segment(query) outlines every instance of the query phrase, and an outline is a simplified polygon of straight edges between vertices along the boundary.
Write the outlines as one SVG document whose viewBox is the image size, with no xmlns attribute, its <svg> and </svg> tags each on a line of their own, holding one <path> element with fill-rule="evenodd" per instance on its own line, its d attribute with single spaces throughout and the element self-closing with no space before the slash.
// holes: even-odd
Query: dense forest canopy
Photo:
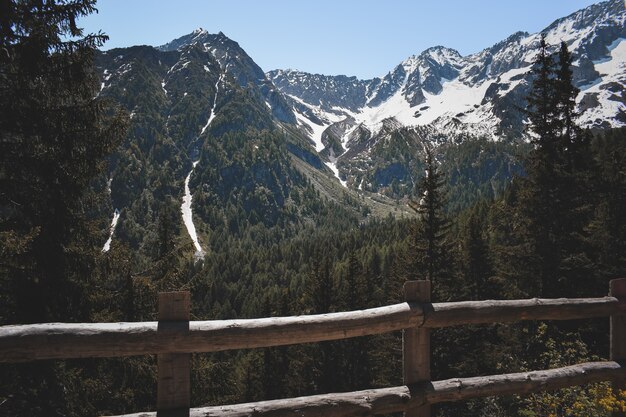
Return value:
<svg viewBox="0 0 626 417">
<path fill-rule="evenodd" d="M 106 322 L 155 320 L 157 292 L 167 290 L 190 290 L 192 298 L 192 318 L 200 320 L 298 315 L 362 309 L 403 301 L 402 282 L 411 279 L 431 279 L 434 301 L 560 297 L 599 297 L 607 294 L 608 282 L 626 272 L 626 129 L 587 131 L 576 125 L 576 89 L 572 83 L 572 56 L 563 42 L 555 54 L 544 39 L 533 67 L 533 81 L 524 111 L 529 121 L 528 142 L 495 142 L 480 137 L 428 148 L 419 166 L 420 178 L 412 187 L 389 186 L 390 195 L 410 194 L 404 215 L 373 215 L 363 197 L 345 192 L 338 198 L 320 193 L 320 178 L 303 169 L 288 150 L 301 145 L 287 127 L 278 128 L 260 98 L 231 79 L 188 79 L 201 86 L 199 97 L 190 97 L 181 116 L 168 118 L 161 90 L 152 95 L 146 86 L 161 82 L 145 66 L 128 91 L 117 90 L 101 95 L 93 61 L 107 36 L 82 33 L 75 20 L 95 11 L 95 0 L 4 0 L 0 20 L 0 324 L 66 322 Z M 402 385 L 400 334 L 390 334 L 343 341 L 192 356 L 192 405 L 222 404 Z M 15 365 L 0 364 L 0 415 L 73 416 L 117 414 L 155 409 L 155 362 L 150 356 L 116 359 L 49 361 Z M 451 328 L 433 331 L 432 380 L 552 368 L 608 356 L 608 323 L 605 319 L 558 323 L 548 322 Z M 523 397 L 490 398 L 440 406 L 434 412 L 439 416 L 606 416 L 625 399 L 615 396 L 606 383 Z M 205 255 L 200 261 L 180 219 L 181 185 L 195 162 L 205 168 L 189 181 L 196 190 L 193 201 Z M 112 206 L 126 204 L 123 223 L 109 251 L 102 251 Z M 195 132 L 202 124 L 200 106 L 211 101 L 222 110 L 202 139 Z M 220 85 L 232 86 L 227 98 L 216 96 Z M 156 127 L 167 118 L 167 132 Z M 139 105 L 146 110 L 130 118 Z M 149 54 L 139 46 L 133 53 Z"/>
</svg>

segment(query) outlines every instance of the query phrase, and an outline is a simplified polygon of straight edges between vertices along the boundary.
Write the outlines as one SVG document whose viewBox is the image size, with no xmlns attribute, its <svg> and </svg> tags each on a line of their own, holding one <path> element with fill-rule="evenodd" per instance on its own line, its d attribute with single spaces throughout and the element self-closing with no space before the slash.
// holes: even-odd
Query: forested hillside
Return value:
<svg viewBox="0 0 626 417">
<path fill-rule="evenodd" d="M 626 273 L 626 128 L 588 131 L 578 126 L 571 54 L 566 43 L 551 45 L 542 37 L 522 111 L 530 122 L 526 140 L 501 140 L 476 136 L 421 135 L 420 129 L 393 130 L 370 148 L 368 169 L 350 179 L 350 188 L 339 184 L 326 163 L 330 154 L 317 154 L 270 80 L 225 36 L 194 33 L 210 45 L 203 48 L 187 39 L 158 48 L 144 46 L 99 52 L 107 36 L 83 34 L 74 20 L 94 11 L 95 1 L 44 2 L 9 1 L 9 13 L 0 13 L 0 139 L 0 326 L 25 323 L 155 321 L 158 291 L 189 290 L 192 297 L 192 321 L 313 314 L 369 308 L 403 301 L 402 286 L 406 280 L 430 279 L 434 301 L 605 296 L 609 281 Z M 315 344 L 196 355 L 192 359 L 192 395 L 193 407 L 402 385 L 400 334 L 391 334 Z M 0 364 L 0 415 L 63 416 L 109 415 L 155 409 L 155 360 L 151 356 Z M 496 324 L 433 331 L 432 380 L 551 368 L 608 357 L 608 323 L 607 319 L 557 323 Z M 491 398 L 438 406 L 433 416 L 609 416 L 626 398 L 614 395 L 606 383 L 526 396 Z M 195 240 L 181 210 L 185 197 L 189 202 Z"/>
</svg>

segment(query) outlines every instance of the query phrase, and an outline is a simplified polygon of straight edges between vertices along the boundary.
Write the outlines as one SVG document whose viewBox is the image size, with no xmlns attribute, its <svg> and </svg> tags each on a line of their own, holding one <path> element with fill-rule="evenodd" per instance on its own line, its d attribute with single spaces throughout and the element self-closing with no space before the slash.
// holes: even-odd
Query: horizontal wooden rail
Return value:
<svg viewBox="0 0 626 417">
<path fill-rule="evenodd" d="M 417 326 L 423 321 L 419 304 L 402 303 L 394 305 L 358 311 L 302 316 L 236 320 L 196 321 L 189 322 L 189 328 L 183 327 L 177 332 L 168 325 L 168 332 L 159 334 L 157 322 L 94 324 L 79 323 L 75 324 L 58 323 L 8 326 L 0 327 L 0 362 L 19 362 L 43 359 L 57 359 L 99 357 L 115 357 L 147 354 L 209 352 L 308 343 L 384 333 Z"/>
<path fill-rule="evenodd" d="M 494 300 L 436 303 L 429 306 L 424 306 L 425 318 L 423 326 L 433 328 L 470 324 L 505 323 L 529 320 L 566 320 L 599 317 L 607 317 L 611 315 L 626 313 L 626 303 L 620 302 L 615 297 L 604 297 L 600 298 L 591 298 L 569 299 L 565 298 L 553 299 Z"/>
<path fill-rule="evenodd" d="M 90 324 L 84 323 L 70 324 L 58 323 L 6 326 L 0 327 L 0 362 L 19 362 L 43 359 L 61 359 L 95 357 L 116 357 L 149 354 L 208 352 L 276 346 L 335 340 L 361 336 L 385 333 L 417 326 L 440 327 L 466 324 L 511 322 L 525 320 L 564 320 L 626 314 L 626 303 L 613 297 L 578 299 L 539 299 L 495 301 L 491 300 L 444 303 L 404 303 L 365 310 L 318 315 L 232 320 L 200 321 L 189 322 L 189 328 L 181 328 L 179 332 L 158 333 L 158 322 Z"/>
<path fill-rule="evenodd" d="M 615 362 L 591 362 L 556 369 L 470 378 L 458 378 L 417 384 L 409 387 L 405 386 L 343 393 L 337 393 L 242 404 L 191 409 L 189 417 L 240 417 L 253 415 L 257 417 L 266 415 L 273 417 L 316 417 L 357 416 L 383 414 L 398 412 L 425 405 L 483 397 L 517 394 L 527 394 L 595 382 L 608 381 L 626 377 L 626 370 Z M 157 413 L 151 412 L 124 415 L 127 417 L 154 417 Z"/>
</svg>

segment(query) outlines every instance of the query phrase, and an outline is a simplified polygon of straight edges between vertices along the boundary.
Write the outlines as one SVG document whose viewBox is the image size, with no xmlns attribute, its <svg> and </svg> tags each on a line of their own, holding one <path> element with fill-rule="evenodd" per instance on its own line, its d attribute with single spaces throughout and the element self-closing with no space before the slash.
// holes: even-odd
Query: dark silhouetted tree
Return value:
<svg viewBox="0 0 626 417">
<path fill-rule="evenodd" d="M 83 36 L 82 30 L 76 26 L 76 20 L 93 12 L 95 0 L 56 1 L 3 1 L 4 7 L 0 17 L 0 166 L 0 187 L 2 194 L 0 216 L 3 280 L 9 280 L 9 290 L 15 294 L 11 315 L 4 320 L 23 322 L 81 319 L 88 318 L 87 288 L 102 236 L 94 233 L 89 223 L 88 213 L 93 202 L 89 187 L 102 171 L 105 159 L 120 142 L 124 134 L 125 118 L 121 113 L 115 115 L 111 106 L 103 100 L 97 99 L 98 81 L 93 65 L 94 50 L 107 39 L 101 34 Z"/>
</svg>

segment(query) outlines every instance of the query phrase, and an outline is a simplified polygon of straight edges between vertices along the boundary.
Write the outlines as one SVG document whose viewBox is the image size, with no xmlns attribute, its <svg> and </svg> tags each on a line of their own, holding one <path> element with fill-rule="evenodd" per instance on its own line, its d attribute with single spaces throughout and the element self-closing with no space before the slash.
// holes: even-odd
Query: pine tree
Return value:
<svg viewBox="0 0 626 417">
<path fill-rule="evenodd" d="M 349 253 L 348 262 L 348 267 L 346 275 L 345 285 L 343 299 L 343 303 L 348 310 L 365 309 L 368 303 L 369 294 L 367 294 L 367 284 L 364 270 L 354 251 Z"/>
<path fill-rule="evenodd" d="M 532 73 L 534 77 L 530 94 L 526 97 L 527 103 L 527 108 L 526 112 L 531 123 L 529 128 L 534 135 L 533 141 L 538 147 L 545 150 L 548 161 L 554 161 L 555 144 L 554 141 L 558 127 L 555 121 L 556 111 L 556 98 L 554 93 L 555 87 L 554 75 L 555 67 L 554 61 L 549 51 L 549 46 L 545 39 L 545 34 L 542 34 L 540 41 L 539 50 L 534 62 L 532 69 Z"/>
<path fill-rule="evenodd" d="M 557 107 L 554 76 L 555 65 L 544 35 L 542 34 L 539 51 L 534 62 L 532 70 L 534 77 L 530 94 L 527 98 L 527 113 L 530 123 L 530 130 L 534 136 L 532 140 L 535 146 L 526 160 L 527 180 L 520 191 L 520 198 L 522 203 L 518 206 L 528 220 L 528 229 L 539 272 L 537 289 L 542 295 L 546 295 L 548 282 L 556 278 L 558 268 L 559 250 L 554 239 L 557 232 L 553 226 L 556 215 L 556 176 L 555 172 L 557 163 Z M 529 268 L 535 262 L 527 262 Z"/>
<path fill-rule="evenodd" d="M 529 182 L 515 176 L 512 183 L 505 191 L 502 197 L 498 199 L 491 205 L 488 217 L 489 239 L 494 268 L 494 280 L 501 289 L 501 298 L 528 298 L 540 294 L 538 257 L 533 243 L 529 218 L 524 201 L 525 190 Z"/>
<path fill-rule="evenodd" d="M 561 42 L 558 54 L 558 66 L 555 72 L 555 92 L 557 111 L 559 152 L 561 156 L 556 178 L 558 179 L 556 192 L 562 204 L 557 215 L 558 232 L 560 237 L 563 256 L 560 273 L 562 282 L 568 282 L 568 287 L 577 289 L 569 293 L 572 296 L 583 296 L 589 294 L 603 294 L 594 291 L 590 278 L 593 274 L 592 263 L 589 258 L 586 242 L 587 238 L 585 229 L 592 215 L 593 207 L 596 203 L 597 190 L 594 189 L 592 174 L 595 169 L 590 146 L 591 136 L 589 131 L 583 131 L 576 123 L 576 98 L 580 90 L 573 85 L 572 69 L 572 56 L 565 42 Z"/>
<path fill-rule="evenodd" d="M 9 302 L 0 306 L 0 322 L 7 323 L 90 320 L 97 262 L 103 242 L 96 217 L 98 199 L 92 187 L 103 170 L 107 157 L 123 139 L 127 117 L 105 101 L 97 98 L 98 80 L 93 64 L 94 51 L 107 39 L 101 33 L 84 36 L 76 20 L 95 11 L 94 0 L 43 1 L 39 0 L 4 0 L 0 15 L 0 288 Z M 89 370 L 77 371 L 70 363 L 28 364 L 3 369 L 0 390 L 5 401 L 2 412 L 7 415 L 63 415 L 74 416 L 97 414 L 92 405 L 93 393 L 85 378 Z"/>
<path fill-rule="evenodd" d="M 172 205 L 167 203 L 161 203 L 159 208 L 157 228 L 158 242 L 157 252 L 155 257 L 159 260 L 164 258 L 170 254 L 174 250 L 175 246 L 174 238 L 176 231 L 174 225 L 173 218 L 176 213 L 172 210 Z"/>
<path fill-rule="evenodd" d="M 445 277 L 448 266 L 449 244 L 447 237 L 449 222 L 445 213 L 445 198 L 443 190 L 444 182 L 443 177 L 435 160 L 431 149 L 427 148 L 425 174 L 419 182 L 419 188 L 422 194 L 420 201 L 409 201 L 409 207 L 417 213 L 418 218 L 416 222 L 412 224 L 407 253 L 405 257 L 406 279 L 428 279 L 434 284 L 439 280 Z"/>
<path fill-rule="evenodd" d="M 314 314 L 320 314 L 329 313 L 335 302 L 336 297 L 331 268 L 330 254 L 322 250 L 317 250 L 313 256 L 312 269 L 308 276 L 304 297 L 307 308 Z M 317 345 L 312 354 L 314 367 L 315 382 L 318 392 L 326 393 L 336 391 L 337 383 L 336 373 L 338 369 L 337 346 L 337 342 L 322 342 Z"/>
<path fill-rule="evenodd" d="M 306 305 L 313 314 L 320 314 L 329 313 L 334 302 L 333 295 L 333 281 L 331 273 L 331 264 L 328 254 L 322 251 L 318 251 L 314 257 L 312 268 L 307 278 L 306 288 L 304 296 Z"/>
<path fill-rule="evenodd" d="M 489 281 L 493 274 L 493 267 L 489 252 L 489 248 L 483 232 L 485 227 L 484 216 L 486 209 L 480 210 L 480 207 L 476 207 L 470 213 L 465 224 L 463 225 L 460 257 L 461 261 L 461 269 L 466 287 L 464 291 L 457 289 L 457 292 L 463 293 L 475 300 L 496 298 L 497 293 L 493 283 Z"/>
<path fill-rule="evenodd" d="M 521 190 L 519 208 L 528 221 L 528 231 L 536 262 L 528 262 L 528 274 L 536 265 L 539 293 L 543 296 L 562 296 L 564 288 L 571 291 L 579 286 L 575 284 L 585 275 L 587 262 L 582 245 L 583 230 L 590 211 L 589 166 L 589 139 L 575 123 L 575 100 L 578 90 L 572 85 L 571 57 L 566 44 L 561 42 L 557 66 L 548 51 L 549 47 L 542 36 L 540 49 L 534 64 L 535 77 L 528 100 L 528 114 L 535 145 L 526 162 L 528 176 Z"/>
<path fill-rule="evenodd" d="M 597 293 L 607 288 L 607 281 L 623 274 L 626 269 L 626 209 L 626 172 L 624 168 L 626 164 L 626 129 L 622 128 L 606 132 L 594 139 L 593 148 L 597 163 L 594 168 L 596 172 L 593 179 L 597 196 L 593 214 L 587 227 L 590 250 L 594 264 L 594 272 L 597 278 L 592 284 L 590 292 Z"/>
<path fill-rule="evenodd" d="M 576 151 L 576 141 L 580 135 L 580 130 L 575 123 L 575 119 L 577 115 L 575 110 L 576 104 L 576 98 L 580 90 L 573 85 L 573 74 L 571 69 L 572 63 L 572 56 L 565 42 L 561 42 L 558 57 L 558 67 L 555 71 L 555 79 L 554 83 L 556 107 L 556 117 L 558 121 L 558 128 L 557 133 L 560 137 L 560 148 L 571 155 Z M 574 164 L 571 156 L 567 161 L 570 165 Z"/>
<path fill-rule="evenodd" d="M 369 386 L 371 379 L 370 368 L 369 364 L 370 360 L 369 355 L 371 338 L 367 337 L 361 337 L 342 341 L 341 343 L 344 360 L 344 370 L 345 374 L 342 377 L 345 389 L 362 389 Z M 366 308 L 369 297 L 364 270 L 362 265 L 357 257 L 355 252 L 351 251 L 348 257 L 345 284 L 342 297 L 343 304 L 347 310 L 356 310 Z"/>
<path fill-rule="evenodd" d="M 286 346 L 266 348 L 263 351 L 263 376 L 262 380 L 263 394 L 262 399 L 274 399 L 280 397 L 282 393 L 286 390 L 287 379 L 285 378 L 288 372 L 289 364 Z M 290 295 L 288 289 L 280 291 L 277 295 L 278 300 L 273 300 L 274 307 L 271 300 L 267 297 L 264 302 L 265 306 L 263 314 L 264 317 L 277 316 L 287 316 L 291 314 L 289 309 Z"/>
<path fill-rule="evenodd" d="M 93 234 L 87 215 L 93 201 L 89 191 L 91 183 L 102 171 L 105 159 L 121 140 L 124 130 L 124 115 L 111 116 L 111 106 L 96 98 L 98 82 L 93 65 L 94 50 L 107 39 L 101 34 L 83 36 L 82 30 L 76 26 L 76 19 L 95 11 L 93 0 L 58 1 L 6 1 L 0 18 L 0 142 L 0 187 L 3 191 L 1 217 L 3 281 L 8 280 L 15 304 L 7 320 L 22 322 L 80 319 L 87 320 L 88 306 L 85 294 L 100 244 L 100 234 Z"/>
</svg>

